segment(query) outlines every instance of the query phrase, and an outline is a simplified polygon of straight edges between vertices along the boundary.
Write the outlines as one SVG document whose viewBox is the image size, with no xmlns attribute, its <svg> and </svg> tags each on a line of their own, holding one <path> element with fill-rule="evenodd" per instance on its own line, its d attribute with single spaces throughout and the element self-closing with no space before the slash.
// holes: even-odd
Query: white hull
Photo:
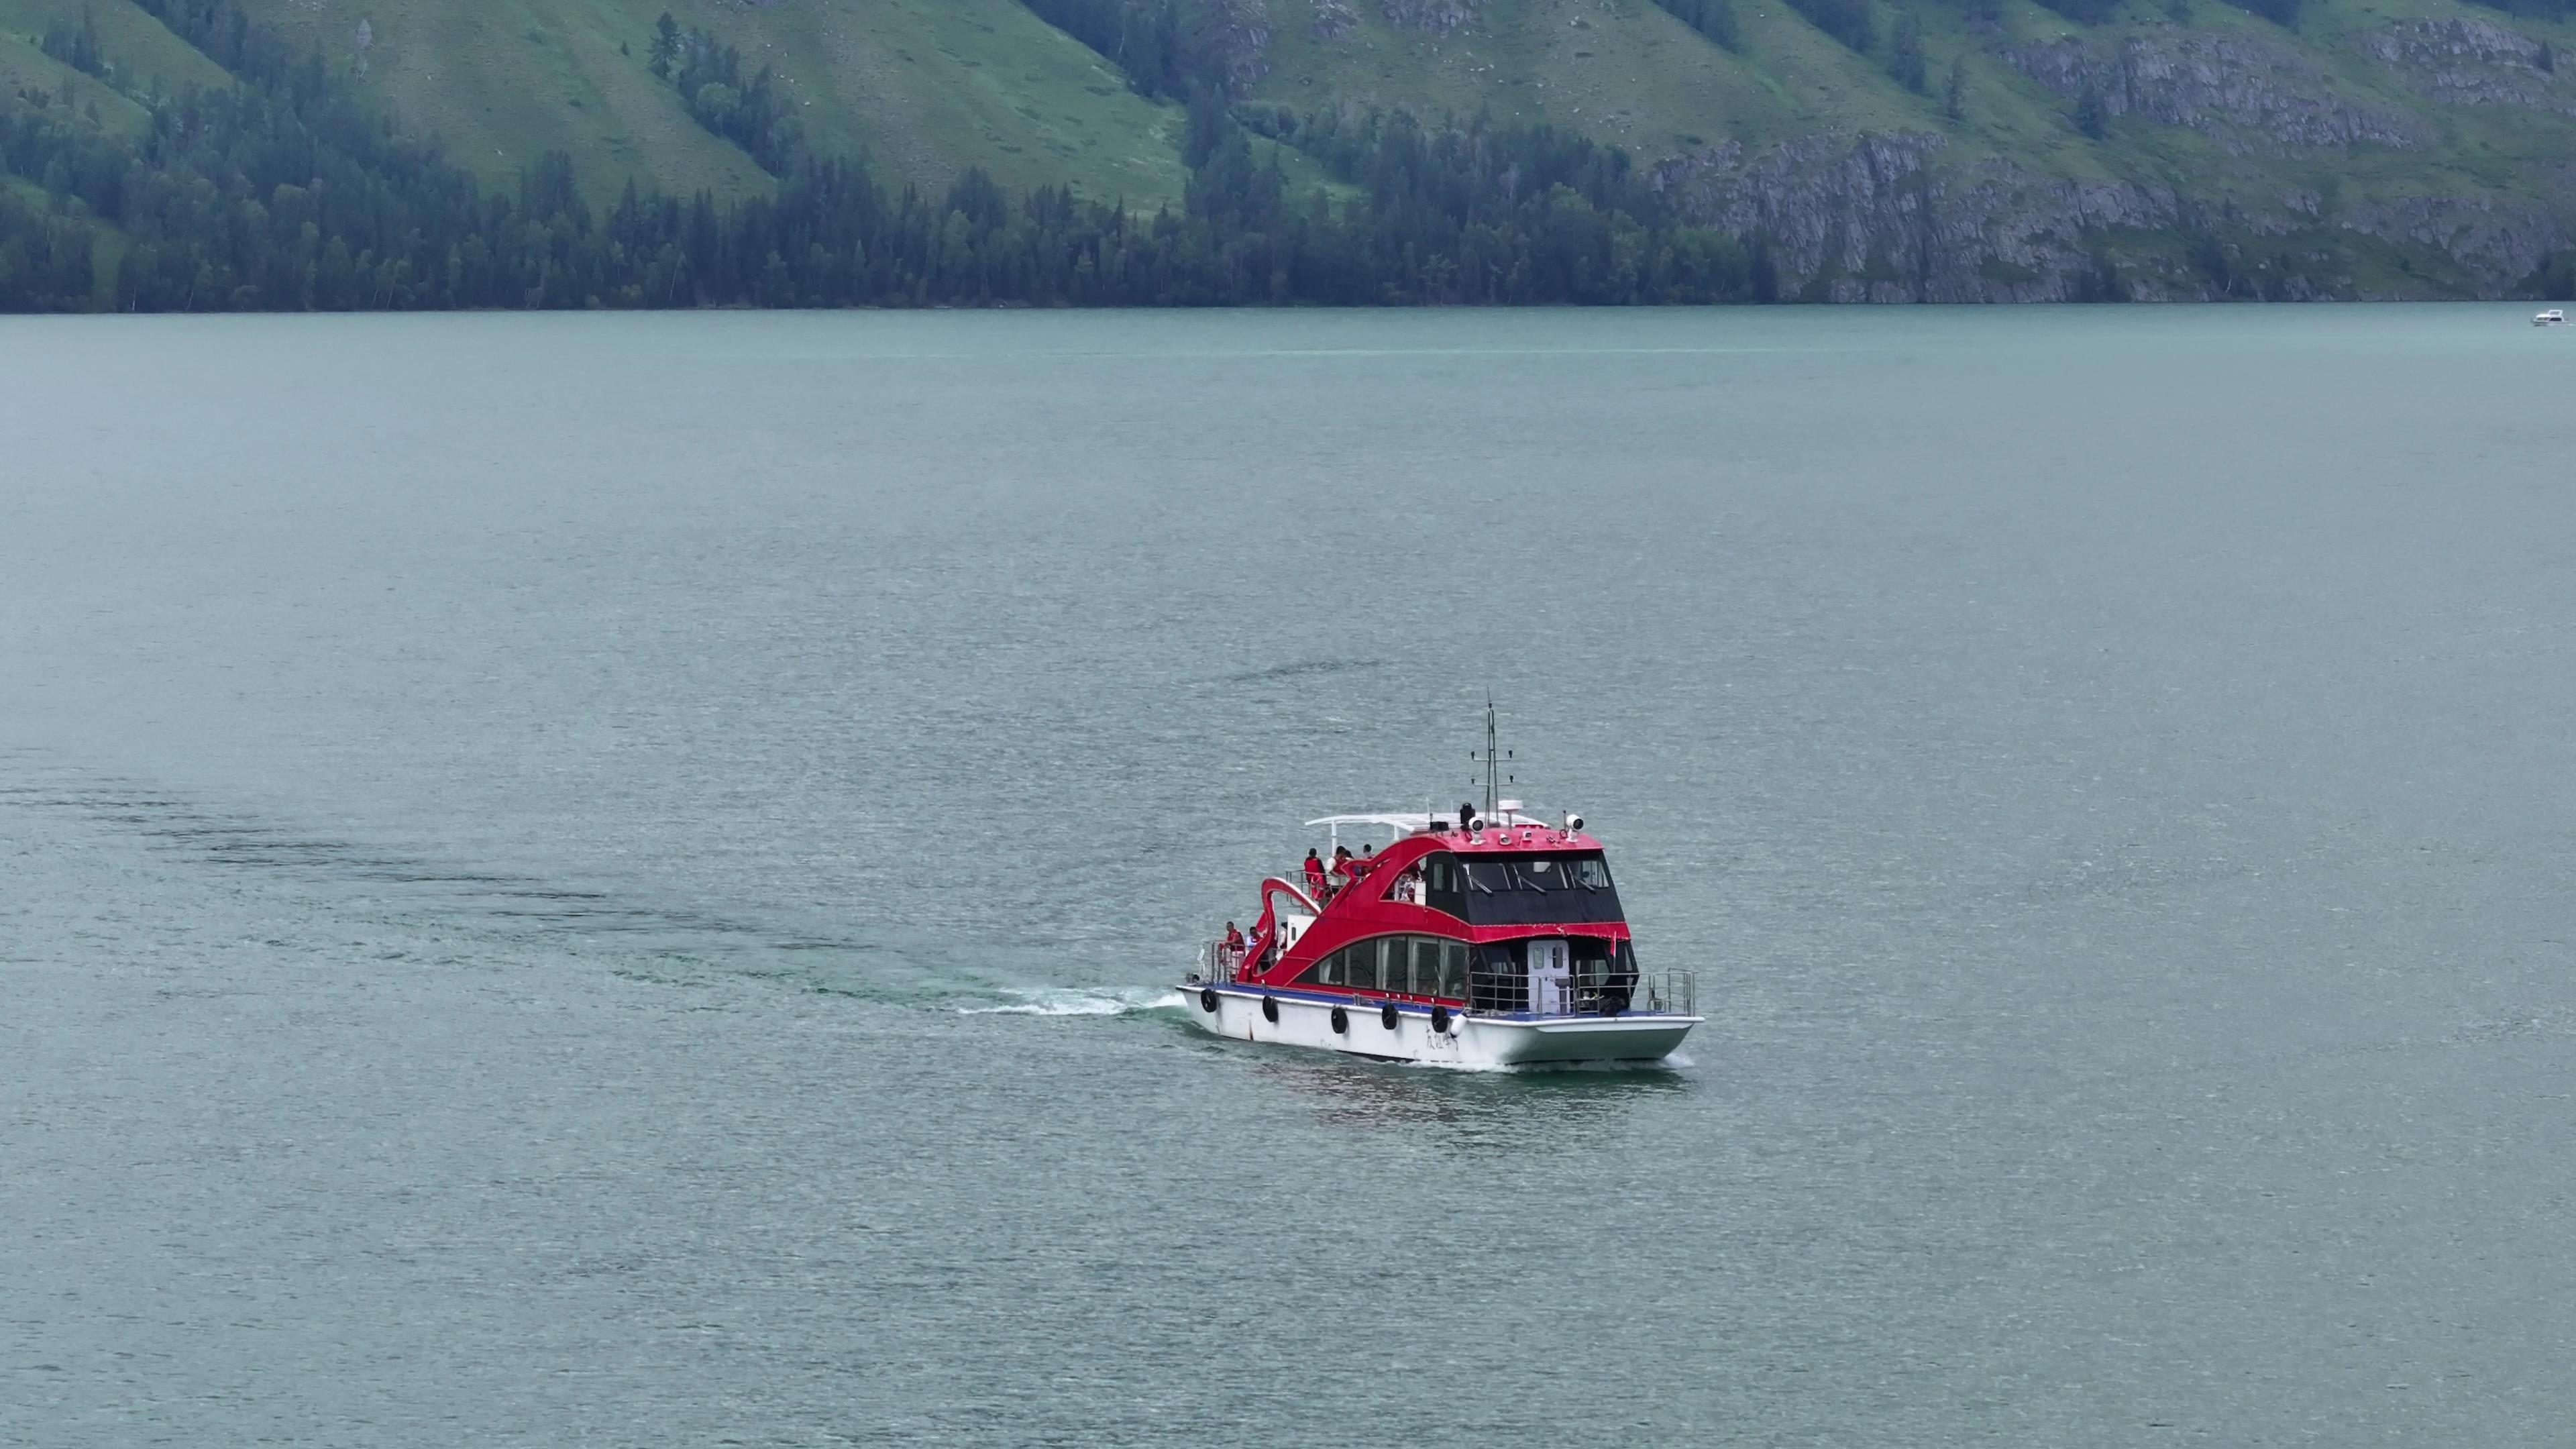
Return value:
<svg viewBox="0 0 2576 1449">
<path fill-rule="evenodd" d="M 1398 1002 L 1392 1030 L 1378 1004 L 1354 1005 L 1348 998 L 1229 985 L 1210 986 L 1195 982 L 1182 984 L 1183 1008 L 1200 1029 L 1225 1037 L 1338 1051 L 1374 1058 L 1491 1068 L 1543 1063 L 1660 1060 L 1675 1051 L 1701 1016 L 1665 1013 L 1548 1016 L 1447 1014 L 1447 1031 L 1436 1031 L 1430 1007 Z M 1344 1030 L 1335 1030 L 1331 1020 L 1336 1006 L 1344 1010 Z M 1264 1015 L 1264 998 L 1275 1003 L 1276 1022 Z"/>
</svg>

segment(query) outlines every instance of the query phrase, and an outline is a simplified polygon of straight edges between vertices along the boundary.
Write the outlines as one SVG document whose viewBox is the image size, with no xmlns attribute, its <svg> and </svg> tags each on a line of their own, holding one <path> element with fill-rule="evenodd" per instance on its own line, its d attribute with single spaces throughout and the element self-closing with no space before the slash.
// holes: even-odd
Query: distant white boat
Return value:
<svg viewBox="0 0 2576 1449">
<path fill-rule="evenodd" d="M 2537 313 L 2533 319 L 2534 326 L 2547 326 L 2565 324 L 2568 320 L 2564 309 L 2551 308 Z"/>
</svg>

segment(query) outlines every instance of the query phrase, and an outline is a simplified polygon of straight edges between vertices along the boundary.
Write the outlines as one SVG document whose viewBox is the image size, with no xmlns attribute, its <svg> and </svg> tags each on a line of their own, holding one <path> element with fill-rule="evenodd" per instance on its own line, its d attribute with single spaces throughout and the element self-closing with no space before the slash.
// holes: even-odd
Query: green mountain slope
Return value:
<svg viewBox="0 0 2576 1449">
<path fill-rule="evenodd" d="M 705 187 L 733 195 L 769 184 L 747 157 L 699 128 L 671 89 L 645 68 L 656 17 L 663 12 L 742 51 L 746 71 L 773 67 L 816 151 L 865 153 L 890 177 L 937 189 L 975 165 L 1013 189 L 1070 182 L 1091 195 L 1176 199 L 1182 184 L 1175 109 L 1139 98 L 1110 64 L 1010 0 L 873 0 L 860 4 L 791 3 L 757 9 L 705 0 L 499 0 L 462 6 L 451 0 L 245 0 L 244 8 L 267 24 L 343 63 L 365 62 L 365 85 L 413 127 L 445 137 L 457 159 L 498 178 L 547 150 L 566 150 L 598 188 L 635 174 L 679 193 Z"/>
<path fill-rule="evenodd" d="M 895 0 L 758 7 L 696 0 L 241 0 L 251 17 L 347 71 L 413 133 L 439 137 L 458 161 L 490 181 L 505 182 L 548 150 L 568 153 L 594 193 L 610 195 L 630 176 L 682 195 L 704 188 L 726 197 L 766 190 L 772 182 L 746 154 L 698 126 L 673 88 L 646 69 L 655 20 L 663 12 L 742 51 L 746 70 L 774 67 L 816 152 L 865 153 L 886 176 L 938 190 L 975 165 L 1013 189 L 1069 183 L 1092 196 L 1127 196 L 1148 207 L 1180 197 L 1179 108 L 1137 96 L 1113 65 L 1010 0 Z M 0 31 L 31 40 L 49 25 L 93 17 L 106 52 L 178 86 L 222 82 L 221 72 L 128 0 L 0 0 Z"/>
<path fill-rule="evenodd" d="M 2447 0 L 2251 0 L 2297 11 L 2292 28 L 2213 0 L 2061 0 L 2090 23 L 2024 0 L 1860 0 L 1874 38 L 1857 50 L 1806 17 L 1839 0 L 1732 0 L 1732 43 L 1722 46 L 1674 16 L 1708 0 L 1219 0 L 287 0 L 237 0 L 256 19 L 323 57 L 413 135 L 434 135 L 489 184 L 508 184 L 545 152 L 564 151 L 595 201 L 632 179 L 677 195 L 757 196 L 775 183 L 747 151 L 706 129 L 647 59 L 659 13 L 741 51 L 745 76 L 766 67 L 814 153 L 866 153 L 882 177 L 936 194 L 972 166 L 1014 190 L 1060 183 L 1146 211 L 1179 201 L 1186 183 L 1184 90 L 1200 84 L 1263 133 L 1297 144 L 1303 119 L 1391 110 L 1562 128 L 1625 150 L 1678 215 L 1763 246 L 1788 294 L 1834 299 L 2032 299 L 2083 296 L 2462 296 L 2506 293 L 2576 240 L 2576 65 L 2557 67 L 2576 25 Z M 0 84 L 16 94 L 57 88 L 35 36 L 86 11 L 109 54 L 168 88 L 221 82 L 220 73 L 130 0 L 0 0 Z M 1294 195 L 1350 195 L 1298 152 L 1262 144 Z M 109 94 L 116 125 L 135 125 L 132 103 Z"/>
</svg>

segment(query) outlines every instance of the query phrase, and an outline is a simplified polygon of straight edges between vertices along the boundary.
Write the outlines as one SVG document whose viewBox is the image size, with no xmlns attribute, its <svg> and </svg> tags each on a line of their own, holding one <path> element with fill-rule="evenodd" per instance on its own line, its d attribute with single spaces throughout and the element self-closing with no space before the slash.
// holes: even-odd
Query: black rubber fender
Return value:
<svg viewBox="0 0 2576 1449">
<path fill-rule="evenodd" d="M 1268 1023 L 1276 1024 L 1280 1018 L 1275 997 L 1265 996 L 1262 1000 L 1262 1012 L 1265 1019 Z"/>
<path fill-rule="evenodd" d="M 1444 1004 L 1434 1004 L 1431 1013 L 1431 1028 L 1435 1033 L 1446 1034 L 1450 1031 L 1451 1021 L 1449 1008 Z"/>
<path fill-rule="evenodd" d="M 1218 1000 L 1217 995 L 1212 989 L 1203 988 L 1199 995 L 1199 1003 L 1203 1011 L 1212 1014 L 1218 1011 Z"/>
<path fill-rule="evenodd" d="M 1346 1010 L 1339 1006 L 1332 1008 L 1330 1021 L 1332 1029 L 1338 1034 L 1346 1034 L 1348 1029 L 1348 1016 Z"/>
<path fill-rule="evenodd" d="M 1389 1031 L 1397 1031 L 1399 1023 L 1399 1015 L 1397 1007 L 1392 1003 L 1384 1003 L 1381 1008 L 1381 1019 L 1383 1027 Z"/>
</svg>

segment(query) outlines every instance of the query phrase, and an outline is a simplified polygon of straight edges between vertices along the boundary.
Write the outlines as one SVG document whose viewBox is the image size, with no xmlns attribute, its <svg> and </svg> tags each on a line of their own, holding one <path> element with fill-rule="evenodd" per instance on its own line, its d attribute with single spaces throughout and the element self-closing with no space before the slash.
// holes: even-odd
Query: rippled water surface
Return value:
<svg viewBox="0 0 2576 1449">
<path fill-rule="evenodd" d="M 2576 1416 L 2576 920 L 2576 477 L 2567 454 L 2576 342 L 2502 309 L 2353 308 L 1524 314 L 908 315 L 0 321 L 0 1442 L 381 1444 L 2552 1443 Z M 1709 1019 L 1673 1069 L 1499 1076 L 1390 1067 L 1205 1040 L 1160 1001 L 1197 940 L 1310 843 L 1304 817 L 1459 798 L 1489 688 L 1533 802 L 1582 810 L 1607 838 L 1648 964 L 1695 966 Z"/>
</svg>

